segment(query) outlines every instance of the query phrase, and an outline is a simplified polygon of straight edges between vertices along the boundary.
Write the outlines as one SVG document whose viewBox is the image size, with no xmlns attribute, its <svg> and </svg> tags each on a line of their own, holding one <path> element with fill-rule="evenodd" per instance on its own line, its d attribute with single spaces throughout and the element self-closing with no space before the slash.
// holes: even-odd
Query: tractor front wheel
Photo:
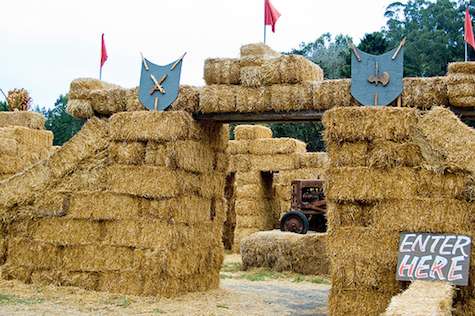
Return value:
<svg viewBox="0 0 475 316">
<path fill-rule="evenodd" d="M 280 230 L 286 232 L 284 231 L 292 232 L 300 234 L 306 234 L 308 230 L 309 226 L 309 222 L 305 214 L 300 211 L 289 211 L 282 216 L 280 223 Z"/>
</svg>

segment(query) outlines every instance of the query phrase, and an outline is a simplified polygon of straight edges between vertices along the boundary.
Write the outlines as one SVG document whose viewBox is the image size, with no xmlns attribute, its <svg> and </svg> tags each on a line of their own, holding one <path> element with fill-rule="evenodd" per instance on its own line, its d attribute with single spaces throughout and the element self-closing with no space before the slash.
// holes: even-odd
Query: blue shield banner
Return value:
<svg viewBox="0 0 475 316">
<path fill-rule="evenodd" d="M 145 58 L 143 58 L 142 63 L 141 75 L 138 96 L 140 101 L 145 108 L 152 110 L 164 111 L 173 103 L 178 96 L 181 72 L 182 61 L 183 57 L 167 65 L 163 66 L 156 65 Z"/>
<path fill-rule="evenodd" d="M 361 104 L 367 106 L 386 106 L 395 100 L 403 92 L 403 70 L 404 48 L 396 48 L 379 56 L 366 53 L 356 49 L 359 56 L 352 54 L 351 65 L 351 94 Z"/>
</svg>

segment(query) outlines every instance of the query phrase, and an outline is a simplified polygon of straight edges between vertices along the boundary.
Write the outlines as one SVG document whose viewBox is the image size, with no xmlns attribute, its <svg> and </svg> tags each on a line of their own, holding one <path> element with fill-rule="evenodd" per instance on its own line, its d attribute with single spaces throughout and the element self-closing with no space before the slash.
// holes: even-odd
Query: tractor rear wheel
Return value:
<svg viewBox="0 0 475 316">
<path fill-rule="evenodd" d="M 289 211 L 282 216 L 280 223 L 280 230 L 286 232 L 284 231 L 292 232 L 300 234 L 306 234 L 308 230 L 309 226 L 309 222 L 306 216 L 300 211 Z"/>
</svg>

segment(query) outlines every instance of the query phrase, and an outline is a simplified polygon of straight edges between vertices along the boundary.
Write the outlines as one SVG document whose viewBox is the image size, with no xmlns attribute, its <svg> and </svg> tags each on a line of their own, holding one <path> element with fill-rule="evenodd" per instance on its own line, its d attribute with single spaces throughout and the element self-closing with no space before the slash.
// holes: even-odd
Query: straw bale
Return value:
<svg viewBox="0 0 475 316">
<path fill-rule="evenodd" d="M 205 113 L 226 112 L 236 112 L 236 97 L 239 86 L 221 85 L 210 85 L 203 88 L 200 94 L 199 112 Z"/>
<path fill-rule="evenodd" d="M 171 166 L 171 163 L 170 158 L 167 153 L 167 148 L 166 144 L 163 144 L 152 141 L 148 141 L 146 146 L 145 157 L 145 164 L 151 165 L 162 166 Z"/>
<path fill-rule="evenodd" d="M 337 108 L 324 112 L 323 121 L 325 128 L 325 139 L 327 144 L 334 142 L 340 143 L 346 141 L 350 142 L 363 141 L 388 140 L 399 142 L 405 141 L 409 139 L 413 133 L 417 122 L 417 113 L 415 109 L 405 108 L 390 108 L 386 107 L 382 108 L 370 107 L 353 107 L 349 108 Z"/>
<path fill-rule="evenodd" d="M 256 155 L 268 155 L 279 154 L 302 153 L 306 153 L 306 143 L 292 138 L 264 138 L 262 139 L 256 139 L 250 142 L 249 149 L 249 153 Z"/>
<path fill-rule="evenodd" d="M 270 95 L 270 104 L 271 108 L 275 111 L 293 111 L 298 110 L 309 109 L 313 107 L 313 101 L 312 97 L 314 89 L 316 88 L 316 84 L 313 82 L 307 82 L 300 84 L 280 84 L 272 85 L 268 87 Z"/>
<path fill-rule="evenodd" d="M 17 140 L 8 138 L 3 138 L 3 135 L 0 134 L 0 154 L 3 158 L 3 155 L 12 156 L 18 155 L 17 154 L 18 148 L 18 144 Z M 0 128 L 0 131 L 4 129 Z M 6 160 L 2 159 L 2 162 Z"/>
<path fill-rule="evenodd" d="M 83 272 L 73 272 L 54 270 L 45 270 L 41 271 L 34 271 L 31 276 L 32 283 L 43 285 L 48 285 L 53 284 L 65 286 L 69 286 L 80 287 L 89 290 L 96 290 L 97 288 L 99 277 L 97 273 Z"/>
<path fill-rule="evenodd" d="M 202 174 L 199 176 L 199 180 L 194 182 L 192 187 L 194 192 L 203 197 L 211 199 L 212 198 L 220 198 L 224 195 L 225 179 L 225 175 L 220 173 L 215 172 L 211 174 Z M 185 185 L 185 192 L 187 192 L 186 187 L 186 183 L 181 185 Z"/>
<path fill-rule="evenodd" d="M 240 252 L 240 241 L 245 238 L 261 230 L 261 229 L 253 227 L 254 228 L 242 228 L 236 227 L 234 234 L 234 241 L 233 243 L 232 250 L 235 254 Z"/>
<path fill-rule="evenodd" d="M 248 199 L 253 200 L 257 198 L 261 198 L 262 197 L 264 193 L 264 189 L 262 185 L 258 184 L 246 184 L 244 185 L 240 185 L 235 188 L 235 192 L 236 200 L 245 199 L 243 200 Z"/>
<path fill-rule="evenodd" d="M 251 156 L 250 159 L 251 169 L 255 170 L 266 171 L 276 171 L 294 169 L 298 167 L 298 157 L 294 154 L 273 154 L 269 155 L 259 155 Z"/>
<path fill-rule="evenodd" d="M 29 233 L 33 240 L 47 242 L 58 245 L 75 245 L 95 243 L 101 237 L 100 223 L 87 220 L 55 218 L 48 219 L 42 219 L 37 221 L 33 221 L 29 226 Z"/>
<path fill-rule="evenodd" d="M 218 123 L 212 122 L 200 122 L 199 124 L 200 130 L 199 130 L 201 138 L 204 144 L 205 144 L 215 151 L 218 152 L 225 153 L 227 148 L 230 133 L 229 130 L 229 125 L 225 124 Z"/>
<path fill-rule="evenodd" d="M 386 308 L 390 301 L 393 294 L 389 293 L 383 293 L 373 290 L 341 290 L 332 287 L 330 293 L 328 305 L 329 305 L 329 314 L 333 316 L 359 315 L 372 316 L 378 316 L 385 311 Z"/>
<path fill-rule="evenodd" d="M 329 162 L 330 166 L 334 167 L 349 166 L 368 166 L 367 159 L 369 143 L 365 142 L 343 143 L 340 144 L 335 143 L 330 142 L 327 146 L 327 150 L 329 158 Z"/>
<path fill-rule="evenodd" d="M 12 206 L 32 201 L 37 194 L 48 185 L 63 179 L 64 175 L 70 173 L 77 168 L 80 162 L 83 162 L 87 158 L 95 155 L 107 146 L 107 131 L 108 127 L 105 122 L 97 119 L 90 119 L 83 127 L 80 132 L 76 135 L 60 149 L 52 154 L 49 159 L 35 165 L 31 168 L 26 170 L 20 175 L 3 182 L 2 186 L 8 186 L 9 189 L 2 192 L 2 197 L 0 204 L 5 210 Z"/>
<path fill-rule="evenodd" d="M 475 63 L 473 62 L 453 62 L 448 64 L 448 72 L 449 76 L 453 74 L 461 74 L 459 73 L 466 74 L 475 74 Z"/>
<path fill-rule="evenodd" d="M 113 142 L 110 146 L 110 152 L 112 160 L 117 163 L 122 164 L 133 164 L 135 165 L 143 163 L 145 156 L 145 144 L 141 142 L 129 142 L 131 143 L 123 142 Z"/>
<path fill-rule="evenodd" d="M 210 147 L 201 142 L 190 140 L 186 140 L 184 141 L 177 141 L 167 145 L 167 155 L 171 156 L 177 168 L 192 172 L 213 172 L 214 152 Z"/>
<path fill-rule="evenodd" d="M 202 223 L 207 223 L 210 219 L 211 200 L 206 198 L 190 195 L 185 195 L 177 198 L 158 200 L 151 200 L 146 203 L 146 201 L 142 200 L 143 207 L 141 215 L 156 219 L 166 223 L 172 222 L 176 224 L 198 225 Z"/>
<path fill-rule="evenodd" d="M 352 97 L 350 92 L 351 88 L 351 79 L 339 79 L 337 80 L 325 80 L 319 83 L 315 88 L 313 92 L 313 108 L 321 110 L 330 109 L 334 107 L 342 107 L 357 106 L 358 104 Z"/>
<path fill-rule="evenodd" d="M 445 316 L 452 316 L 452 304 L 454 293 L 454 287 L 450 284 L 446 282 L 439 282 L 416 280 L 402 293 L 392 298 L 390 303 L 386 310 L 382 315 L 387 316 L 405 316 L 422 315 Z"/>
<path fill-rule="evenodd" d="M 126 90 L 120 87 L 118 88 L 99 90 L 90 90 L 82 92 L 86 94 L 85 99 L 89 100 L 94 112 L 100 115 L 110 116 L 111 115 L 118 112 L 126 111 L 127 107 L 127 97 Z M 74 95 L 70 97 L 74 100 Z"/>
<path fill-rule="evenodd" d="M 228 172 L 249 172 L 251 168 L 251 165 L 250 156 L 245 154 L 236 154 L 238 155 L 233 155 L 229 157 L 229 161 Z"/>
<path fill-rule="evenodd" d="M 41 130 L 44 129 L 45 120 L 44 116 L 40 114 L 35 112 L 21 111 L 15 111 L 13 112 L 0 112 L 0 127 L 18 126 L 22 126 L 28 128 Z"/>
<path fill-rule="evenodd" d="M 127 247 L 117 247 L 100 245 L 94 244 L 96 245 L 91 245 L 69 246 L 64 248 L 62 261 L 64 269 L 71 271 L 82 271 L 86 272 L 103 271 L 110 271 L 119 270 L 121 271 L 134 270 L 136 262 L 134 262 L 135 257 L 133 248 Z"/>
<path fill-rule="evenodd" d="M 449 74 L 448 79 L 448 95 L 450 104 L 454 106 L 461 107 L 475 107 L 475 74 Z"/>
<path fill-rule="evenodd" d="M 310 234 L 302 235 L 274 230 L 272 231 L 264 231 L 253 234 L 241 240 L 240 249 L 244 269 L 248 269 L 254 267 L 266 267 L 276 271 L 292 271 L 297 273 L 317 275 L 329 275 L 329 262 L 326 253 L 326 234 Z"/>
<path fill-rule="evenodd" d="M 251 140 L 263 138 L 272 138 L 272 130 L 269 128 L 265 126 L 259 125 L 239 125 L 234 128 L 235 139 L 239 141 L 244 140 Z"/>
<path fill-rule="evenodd" d="M 107 168 L 107 173 L 108 183 L 112 192 L 129 194 L 151 198 L 165 198 L 177 196 L 184 188 L 184 184 L 190 183 L 191 177 L 187 177 L 186 173 L 174 171 L 166 167 L 144 166 L 120 165 L 113 165 Z"/>
<path fill-rule="evenodd" d="M 329 159 L 328 154 L 325 152 L 307 152 L 298 155 L 299 157 L 299 164 L 300 168 L 324 168 L 328 165 Z"/>
<path fill-rule="evenodd" d="M 238 187 L 245 184 L 259 184 L 261 181 L 262 177 L 260 171 L 250 171 L 248 172 L 240 172 L 236 173 L 235 178 L 235 185 Z"/>
<path fill-rule="evenodd" d="M 377 168 L 408 167 L 413 167 L 423 165 L 423 159 L 420 147 L 412 143 L 397 143 L 389 141 L 376 141 L 372 143 L 363 142 L 345 143 L 338 145 L 334 143 L 329 144 L 327 148 L 332 166 L 369 166 Z"/>
<path fill-rule="evenodd" d="M 226 153 L 219 153 L 219 152 L 215 154 L 215 159 L 213 164 L 214 168 L 214 170 L 219 172 L 226 173 L 228 172 L 229 166 L 229 155 Z"/>
<path fill-rule="evenodd" d="M 126 101 L 125 110 L 129 112 L 132 111 L 144 111 L 145 109 L 138 97 L 138 87 L 134 88 L 128 89 L 125 89 L 125 95 Z"/>
<path fill-rule="evenodd" d="M 199 102 L 200 92 L 201 88 L 195 86 L 187 85 L 180 85 L 179 92 L 177 99 L 173 102 L 169 108 L 174 111 L 184 111 L 192 113 L 198 112 L 199 106 Z"/>
<path fill-rule="evenodd" d="M 112 140 L 121 141 L 173 141 L 181 139 L 199 139 L 198 131 L 199 129 L 198 123 L 195 122 L 189 113 L 181 111 L 153 112 L 144 111 L 135 111 L 137 112 L 117 113 L 110 118 L 110 132 Z"/>
<path fill-rule="evenodd" d="M 68 99 L 67 108 L 66 107 L 66 112 L 72 116 L 78 118 L 86 119 L 90 118 L 94 116 L 94 112 L 90 102 L 89 100 L 79 99 Z"/>
<path fill-rule="evenodd" d="M 241 46 L 240 51 L 240 57 L 256 56 L 273 57 L 277 57 L 281 56 L 281 54 L 273 50 L 268 46 L 263 43 L 251 43 L 253 44 L 249 44 Z"/>
<path fill-rule="evenodd" d="M 0 157 L 2 159 L 2 163 L 0 165 L 0 174 L 14 174 L 20 171 L 18 159 L 18 155 L 8 155 L 2 154 Z"/>
<path fill-rule="evenodd" d="M 70 83 L 70 94 L 73 93 L 80 93 L 80 91 L 85 90 L 95 90 L 104 89 L 115 88 L 119 88 L 119 86 L 107 82 L 92 78 L 77 78 Z"/>
<path fill-rule="evenodd" d="M 249 154 L 250 150 L 249 148 L 250 142 L 251 141 L 243 140 L 230 140 L 228 144 L 227 151 L 228 155 L 245 154 Z"/>
<path fill-rule="evenodd" d="M 61 257 L 61 252 L 59 248 L 48 243 L 39 242 L 21 238 L 16 238 L 9 238 L 8 245 L 7 263 L 14 269 L 17 267 L 29 267 L 39 269 L 55 268 L 61 266 L 62 262 Z"/>
<path fill-rule="evenodd" d="M 131 219 L 140 216 L 143 208 L 147 205 L 145 200 L 132 196 L 123 194 L 116 194 L 108 191 L 94 192 L 89 192 L 85 191 L 72 194 L 69 198 L 66 199 L 64 206 L 67 218 L 76 219 L 103 220 Z"/>
<path fill-rule="evenodd" d="M 368 227 L 372 219 L 371 205 L 362 204 L 358 203 L 336 203 L 331 201 L 327 201 L 327 226 L 331 228 L 344 227 L 350 226 L 355 227 Z"/>
<path fill-rule="evenodd" d="M 435 106 L 448 106 L 447 77 L 431 77 L 429 78 L 404 78 L 403 81 L 404 87 L 402 95 L 402 107 L 412 107 L 422 109 L 429 109 Z"/>
<path fill-rule="evenodd" d="M 268 56 L 264 56 L 250 55 L 248 56 L 244 56 L 239 59 L 240 64 L 240 68 L 242 69 L 246 67 L 254 67 L 261 66 L 268 60 L 276 57 Z M 242 81 L 241 84 L 243 85 Z"/>
<path fill-rule="evenodd" d="M 415 142 L 421 145 L 423 157 L 433 164 L 444 164 L 451 168 L 467 170 L 475 174 L 475 159 L 473 159 L 475 152 L 475 130 L 462 123 L 452 111 L 439 107 L 433 109 L 424 115 L 419 119 L 417 133 L 415 137 Z"/>
<path fill-rule="evenodd" d="M 205 60 L 204 71 L 204 79 L 207 85 L 217 84 L 236 85 L 240 84 L 240 72 L 239 59 L 231 58 L 209 58 Z"/>
<path fill-rule="evenodd" d="M 270 98 L 271 98 L 270 93 L 266 88 L 260 87 L 255 88 L 239 86 L 236 93 L 236 110 L 239 112 L 263 112 L 272 110 Z"/>
<path fill-rule="evenodd" d="M 241 85 L 244 87 L 252 87 L 250 88 L 261 87 L 263 84 L 263 76 L 264 76 L 262 67 L 258 66 L 247 66 L 245 67 L 241 67 L 240 72 L 240 77 Z"/>
<path fill-rule="evenodd" d="M 273 218 L 269 218 L 268 214 L 264 214 L 259 216 L 253 215 L 240 215 L 236 220 L 236 226 L 240 228 L 238 229 L 249 228 L 260 228 L 261 230 L 268 229 L 272 229 L 274 225 L 273 226 L 274 223 Z"/>
<path fill-rule="evenodd" d="M 32 269 L 31 267 L 20 266 L 13 264 L 11 264 L 7 263 L 2 266 L 2 269 L 1 278 L 7 280 L 11 280 L 15 279 L 25 283 L 30 283 L 31 281 Z"/>
<path fill-rule="evenodd" d="M 340 201 L 369 201 L 389 199 L 403 197 L 409 198 L 418 197 L 434 197 L 463 198 L 470 181 L 465 176 L 458 174 L 437 174 L 430 171 L 401 167 L 390 169 L 374 169 L 366 167 L 343 167 L 341 168 L 332 168 L 328 169 L 326 175 L 327 179 L 326 186 L 327 198 L 331 200 Z"/>
</svg>

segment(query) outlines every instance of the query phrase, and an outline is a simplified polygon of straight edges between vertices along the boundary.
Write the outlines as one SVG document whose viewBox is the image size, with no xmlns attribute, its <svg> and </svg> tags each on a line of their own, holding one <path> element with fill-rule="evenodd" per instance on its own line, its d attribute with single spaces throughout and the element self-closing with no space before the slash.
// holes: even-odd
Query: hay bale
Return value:
<svg viewBox="0 0 475 316">
<path fill-rule="evenodd" d="M 452 111 L 438 107 L 425 114 L 419 119 L 417 132 L 415 136 L 415 142 L 421 146 L 423 156 L 426 160 L 434 165 L 444 165 L 452 169 L 458 169 L 467 170 L 475 174 L 475 160 L 473 159 L 475 152 L 475 130 L 464 124 Z"/>
<path fill-rule="evenodd" d="M 230 140 L 227 148 L 226 153 L 230 155 L 243 154 L 249 154 L 249 149 L 250 141 L 244 140 Z"/>
<path fill-rule="evenodd" d="M 13 112 L 0 112 L 0 127 L 22 126 L 23 127 L 40 130 L 44 129 L 45 120 L 44 116 L 38 113 L 34 112 L 18 111 Z"/>
<path fill-rule="evenodd" d="M 193 119 L 189 113 L 181 111 L 153 112 L 145 111 L 136 111 L 138 112 L 117 113 L 110 118 L 110 134 L 112 139 L 116 141 L 173 141 L 181 139 L 199 139 L 199 126 Z M 136 127 L 141 125 L 141 129 Z"/>
<path fill-rule="evenodd" d="M 405 107 L 410 107 L 422 109 L 429 109 L 435 106 L 448 106 L 447 77 L 430 77 L 428 78 L 404 78 L 403 81 L 402 106 Z"/>
<path fill-rule="evenodd" d="M 298 140 L 290 138 L 263 138 L 261 139 L 256 139 L 251 141 L 249 145 L 249 153 L 256 155 L 266 155 L 281 154 L 302 153 L 306 153 L 306 144 Z"/>
<path fill-rule="evenodd" d="M 386 316 L 399 316 L 422 315 L 447 316 L 452 315 L 452 302 L 454 294 L 454 288 L 451 284 L 444 282 L 423 281 L 419 280 L 412 282 L 408 289 L 402 293 L 392 298 L 390 303 L 383 315 Z"/>
<path fill-rule="evenodd" d="M 289 170 L 294 169 L 298 167 L 298 157 L 294 154 L 270 154 L 268 155 L 250 156 L 249 160 L 250 162 L 250 166 L 252 170 L 267 171 L 274 171 Z"/>
<path fill-rule="evenodd" d="M 74 117 L 79 118 L 86 119 L 90 118 L 94 115 L 94 111 L 91 105 L 89 100 L 77 99 L 68 99 L 67 107 L 66 109 L 67 113 Z"/>
<path fill-rule="evenodd" d="M 300 168 L 325 168 L 328 164 L 328 154 L 325 152 L 305 152 L 307 153 L 302 153 L 298 155 L 299 157 L 299 164 Z"/>
<path fill-rule="evenodd" d="M 236 91 L 236 110 L 239 112 L 263 112 L 272 110 L 270 98 L 271 98 L 269 91 L 262 87 L 253 88 L 240 86 Z"/>
<path fill-rule="evenodd" d="M 291 111 L 307 109 L 311 109 L 313 106 L 313 98 L 312 96 L 317 84 L 311 81 L 300 84 L 280 84 L 272 85 L 268 87 L 270 95 L 270 104 L 271 108 L 275 111 Z"/>
<path fill-rule="evenodd" d="M 279 173 L 274 176 L 274 183 L 279 184 L 284 184 L 290 186 L 291 181 L 299 179 L 322 179 L 325 173 L 325 170 L 321 168 L 299 168 L 301 169 L 289 170 L 285 170 L 279 171 Z"/>
<path fill-rule="evenodd" d="M 251 140 L 263 138 L 272 138 L 272 131 L 270 128 L 260 125 L 239 125 L 237 126 L 236 126 L 234 131 L 235 137 L 235 139 L 239 141 L 244 140 Z"/>
<path fill-rule="evenodd" d="M 145 144 L 140 142 L 130 142 L 132 143 L 124 142 L 113 142 L 109 148 L 111 157 L 114 162 L 120 164 L 131 164 L 135 165 L 142 164 L 145 158 Z"/>
<path fill-rule="evenodd" d="M 199 108 L 200 98 L 200 94 L 201 88 L 189 85 L 180 85 L 179 92 L 177 99 L 173 102 L 169 108 L 174 111 L 185 111 L 191 113 L 198 112 Z"/>
<path fill-rule="evenodd" d="M 281 54 L 273 50 L 268 46 L 263 43 L 251 43 L 253 44 L 249 44 L 241 46 L 240 51 L 240 56 L 241 58 L 251 56 L 275 57 L 277 57 L 281 56 Z"/>
<path fill-rule="evenodd" d="M 190 140 L 183 141 L 177 141 L 167 145 L 167 156 L 171 157 L 176 168 L 191 172 L 200 173 L 213 172 L 213 165 L 215 153 L 212 149 L 201 142 Z"/>
<path fill-rule="evenodd" d="M 450 104 L 454 106 L 463 107 L 475 107 L 475 70 L 474 62 L 459 62 L 457 63 L 449 63 L 448 70 L 448 95 Z"/>
<path fill-rule="evenodd" d="M 415 109 L 403 108 L 395 108 L 355 107 L 349 108 L 336 108 L 325 112 L 323 119 L 325 130 L 324 136 L 327 144 L 334 142 L 339 143 L 346 141 L 349 142 L 364 141 L 387 140 L 398 142 L 408 141 L 413 133 L 417 122 L 417 113 Z"/>
<path fill-rule="evenodd" d="M 292 271 L 297 273 L 317 275 L 329 275 L 329 262 L 326 253 L 326 234 L 310 234 L 302 235 L 274 230 L 272 231 L 264 231 L 253 234 L 241 240 L 240 249 L 244 269 L 248 269 L 254 267 L 266 267 L 276 271 Z"/>
<path fill-rule="evenodd" d="M 226 112 L 236 112 L 236 103 L 238 87 L 237 86 L 223 85 L 211 85 L 203 87 L 203 88 L 200 94 L 199 112 L 205 113 Z"/>
<path fill-rule="evenodd" d="M 373 290 L 345 290 L 335 289 L 332 287 L 329 298 L 329 314 L 333 316 L 359 315 L 378 316 L 384 312 L 393 295 L 387 293 L 383 293 Z"/>
<path fill-rule="evenodd" d="M 204 69 L 204 79 L 207 85 L 219 84 L 232 85 L 240 85 L 240 65 L 238 59 L 230 58 L 209 58 L 205 60 Z"/>
<path fill-rule="evenodd" d="M 315 87 L 313 95 L 313 108 L 319 110 L 323 110 L 330 109 L 336 107 L 340 107 L 357 106 L 358 104 L 352 97 L 350 92 L 351 88 L 351 79 L 339 79 L 337 80 L 325 80 L 317 84 L 319 85 Z"/>
<path fill-rule="evenodd" d="M 375 169 L 368 167 L 343 167 L 339 168 L 329 168 L 326 173 L 327 180 L 326 185 L 327 198 L 336 201 L 372 201 L 397 198 L 402 197 L 410 198 L 419 197 L 434 197 L 463 198 L 467 188 L 470 184 L 470 180 L 462 174 L 439 174 L 429 171 L 403 167 L 388 169 Z"/>
</svg>

